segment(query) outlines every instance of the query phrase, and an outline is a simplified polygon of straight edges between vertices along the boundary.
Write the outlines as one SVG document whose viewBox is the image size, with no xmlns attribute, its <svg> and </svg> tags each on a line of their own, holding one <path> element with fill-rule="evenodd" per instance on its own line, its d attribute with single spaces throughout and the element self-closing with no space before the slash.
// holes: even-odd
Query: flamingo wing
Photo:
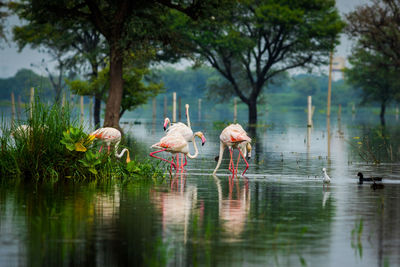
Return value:
<svg viewBox="0 0 400 267">
<path fill-rule="evenodd" d="M 153 148 L 166 148 L 167 150 L 168 151 L 178 153 L 185 153 L 186 150 L 188 150 L 188 144 L 186 140 L 184 139 L 182 135 L 178 134 L 170 134 L 161 138 L 159 142 L 151 146 Z"/>
<path fill-rule="evenodd" d="M 117 129 L 110 127 L 103 127 L 105 128 L 100 128 L 89 135 L 91 135 L 95 136 L 95 138 L 107 141 L 112 141 L 121 139 L 121 132 Z"/>
<path fill-rule="evenodd" d="M 240 125 L 236 124 L 231 124 L 223 130 L 220 136 L 220 140 L 224 143 L 227 144 L 231 144 L 238 143 L 246 141 L 247 142 L 251 142 L 251 138 L 247 136 L 247 134 Z"/>
<path fill-rule="evenodd" d="M 169 127 L 166 133 L 167 135 L 172 134 L 178 133 L 182 135 L 187 142 L 191 141 L 193 136 L 193 131 L 186 125 L 184 123 L 178 122 L 179 123 L 175 123 Z"/>
</svg>

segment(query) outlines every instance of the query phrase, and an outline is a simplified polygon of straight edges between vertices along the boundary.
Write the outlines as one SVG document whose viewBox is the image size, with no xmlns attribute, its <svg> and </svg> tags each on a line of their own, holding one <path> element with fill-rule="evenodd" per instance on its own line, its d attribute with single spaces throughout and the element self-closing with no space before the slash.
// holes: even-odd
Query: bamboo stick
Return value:
<svg viewBox="0 0 400 267">
<path fill-rule="evenodd" d="M 327 117 L 331 116 L 330 115 L 331 101 L 331 93 L 332 75 L 332 63 L 333 53 L 331 50 L 329 58 L 329 70 L 328 87 L 327 104 Z"/>
<path fill-rule="evenodd" d="M 12 125 L 14 123 L 15 119 L 16 112 L 15 105 L 15 99 L 14 94 L 15 93 L 11 92 L 11 107 L 12 119 L 11 117 L 12 121 Z"/>
<path fill-rule="evenodd" d="M 31 87 L 30 92 L 30 118 L 32 118 L 33 114 L 34 98 L 34 89 L 35 88 Z"/>
<path fill-rule="evenodd" d="M 175 124 L 176 120 L 176 103 L 177 105 L 176 100 L 176 92 L 173 92 L 173 101 L 172 114 L 173 112 L 172 116 L 172 120 Z"/>
<path fill-rule="evenodd" d="M 313 116 L 312 107 L 312 96 L 308 96 L 307 99 L 307 112 L 308 118 L 307 127 L 312 127 L 312 114 Z"/>
</svg>

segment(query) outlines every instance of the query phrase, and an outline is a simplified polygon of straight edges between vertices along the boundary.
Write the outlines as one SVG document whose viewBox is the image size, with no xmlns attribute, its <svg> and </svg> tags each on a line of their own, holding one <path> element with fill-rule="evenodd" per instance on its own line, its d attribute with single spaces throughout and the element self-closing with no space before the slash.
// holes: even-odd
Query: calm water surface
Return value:
<svg viewBox="0 0 400 267">
<path fill-rule="evenodd" d="M 213 158 L 218 154 L 220 129 L 210 122 L 194 123 L 193 130 L 203 130 L 207 138 L 206 146 L 200 148 L 200 157 L 189 162 L 185 173 L 174 174 L 163 181 L 151 182 L 112 181 L 77 184 L 70 182 L 42 185 L 3 183 L 0 187 L 0 266 L 84 265 L 111 266 L 119 265 L 184 266 L 191 265 L 258 266 L 400 266 L 400 164 L 387 164 L 374 165 L 359 159 L 357 150 L 349 143 L 354 143 L 354 137 L 361 136 L 365 127 L 375 127 L 376 121 L 369 122 L 369 116 L 360 117 L 344 116 L 341 122 L 334 117 L 328 123 L 324 116 L 316 117 L 314 128 L 307 130 L 305 113 L 285 113 L 268 116 L 269 125 L 258 129 L 253 143 L 254 152 L 246 176 L 233 178 L 229 175 L 227 155 L 216 177 L 211 175 L 216 163 Z M 163 136 L 162 123 L 125 126 L 137 142 L 147 148 Z M 368 184 L 357 185 L 357 171 L 363 171 L 366 176 L 375 175 L 384 176 L 384 189 L 372 190 Z M 323 188 L 321 170 L 325 166 L 333 182 L 328 188 Z M 397 121 L 393 118 L 390 129 L 396 128 Z M 242 162 L 238 169 L 245 169 Z"/>
</svg>

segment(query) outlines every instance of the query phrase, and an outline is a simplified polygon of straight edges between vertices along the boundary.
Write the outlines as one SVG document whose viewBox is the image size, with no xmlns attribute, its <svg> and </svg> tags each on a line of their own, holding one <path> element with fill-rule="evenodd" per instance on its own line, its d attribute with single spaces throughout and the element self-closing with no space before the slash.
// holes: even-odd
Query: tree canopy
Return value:
<svg viewBox="0 0 400 267">
<path fill-rule="evenodd" d="M 0 1 L 0 41 L 2 40 L 6 40 L 6 33 L 4 25 L 5 21 L 5 20 L 9 14 L 8 13 L 6 10 L 7 5 L 2 1 Z"/>
<path fill-rule="evenodd" d="M 130 49 L 143 49 L 148 46 L 155 47 L 174 46 L 178 44 L 179 40 L 174 37 L 164 19 L 165 15 L 171 10 L 175 10 L 184 14 L 192 18 L 198 18 L 206 15 L 209 8 L 215 8 L 222 0 L 217 1 L 209 0 L 188 2 L 184 1 L 158 0 L 143 0 L 137 1 L 123 0 L 119 1 L 105 0 L 96 1 L 90 0 L 71 0 L 63 1 L 41 0 L 23 0 L 20 4 L 25 11 L 31 14 L 31 21 L 35 21 L 39 23 L 70 22 L 85 24 L 89 24 L 104 37 L 109 47 L 110 69 L 110 85 L 106 107 L 104 126 L 110 126 L 119 128 L 119 116 L 123 93 L 123 58 L 124 52 Z M 171 41 L 173 38 L 175 42 Z"/>
<path fill-rule="evenodd" d="M 386 57 L 386 65 L 393 65 L 400 69 L 400 36 L 399 32 L 400 24 L 400 0 L 371 0 L 372 4 L 359 6 L 355 10 L 346 15 L 347 25 L 345 30 L 349 36 L 355 38 L 358 42 L 358 46 L 383 55 Z"/>
<path fill-rule="evenodd" d="M 361 89 L 363 98 L 362 103 L 373 102 L 378 102 L 381 106 L 381 111 L 380 116 L 382 125 L 386 124 L 384 119 L 386 106 L 391 102 L 400 97 L 400 82 L 398 79 L 398 70 L 392 66 L 387 66 L 386 56 L 381 54 L 358 47 L 358 48 L 353 49 L 353 54 L 349 58 L 349 62 L 353 66 L 345 71 L 347 78 L 351 84 Z"/>
<path fill-rule="evenodd" d="M 173 27 L 179 30 L 185 41 L 188 51 L 196 56 L 196 60 L 206 62 L 218 71 L 230 84 L 231 90 L 249 107 L 249 123 L 254 125 L 257 121 L 257 100 L 260 94 L 271 78 L 278 74 L 294 68 L 303 67 L 308 68 L 325 63 L 328 54 L 338 42 L 338 35 L 344 26 L 335 7 L 335 1 L 331 0 L 323 1 L 315 0 L 289 1 L 283 0 L 263 1 L 248 0 L 233 2 L 231 8 L 221 12 L 209 11 L 212 21 L 191 21 L 178 14 L 174 17 Z"/>
</svg>

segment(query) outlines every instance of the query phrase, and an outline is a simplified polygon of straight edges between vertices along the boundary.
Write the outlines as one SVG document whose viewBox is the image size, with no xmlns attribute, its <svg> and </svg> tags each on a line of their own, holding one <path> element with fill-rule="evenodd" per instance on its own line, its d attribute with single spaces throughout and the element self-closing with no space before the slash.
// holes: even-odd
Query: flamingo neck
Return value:
<svg viewBox="0 0 400 267">
<path fill-rule="evenodd" d="M 121 140 L 117 141 L 115 145 L 115 150 L 114 148 L 115 152 L 115 156 L 118 158 L 121 158 L 124 154 L 124 153 L 128 151 L 127 147 L 126 149 L 125 147 L 119 154 L 118 151 L 120 141 Z"/>
<path fill-rule="evenodd" d="M 196 135 L 193 135 L 192 140 L 194 147 L 195 151 L 194 155 L 191 155 L 190 152 L 186 155 L 191 159 L 193 159 L 197 157 L 198 155 L 198 149 L 196 144 L 195 139 L 196 136 L 199 137 Z"/>
<path fill-rule="evenodd" d="M 186 112 L 187 122 L 187 126 L 191 129 L 190 119 L 189 114 L 189 107 L 186 107 Z"/>
<path fill-rule="evenodd" d="M 223 142 L 220 142 L 220 146 L 219 157 L 217 165 L 214 171 L 213 170 L 213 174 L 215 174 L 219 168 L 221 164 L 224 150 L 225 148 L 225 144 L 224 146 Z"/>
</svg>

